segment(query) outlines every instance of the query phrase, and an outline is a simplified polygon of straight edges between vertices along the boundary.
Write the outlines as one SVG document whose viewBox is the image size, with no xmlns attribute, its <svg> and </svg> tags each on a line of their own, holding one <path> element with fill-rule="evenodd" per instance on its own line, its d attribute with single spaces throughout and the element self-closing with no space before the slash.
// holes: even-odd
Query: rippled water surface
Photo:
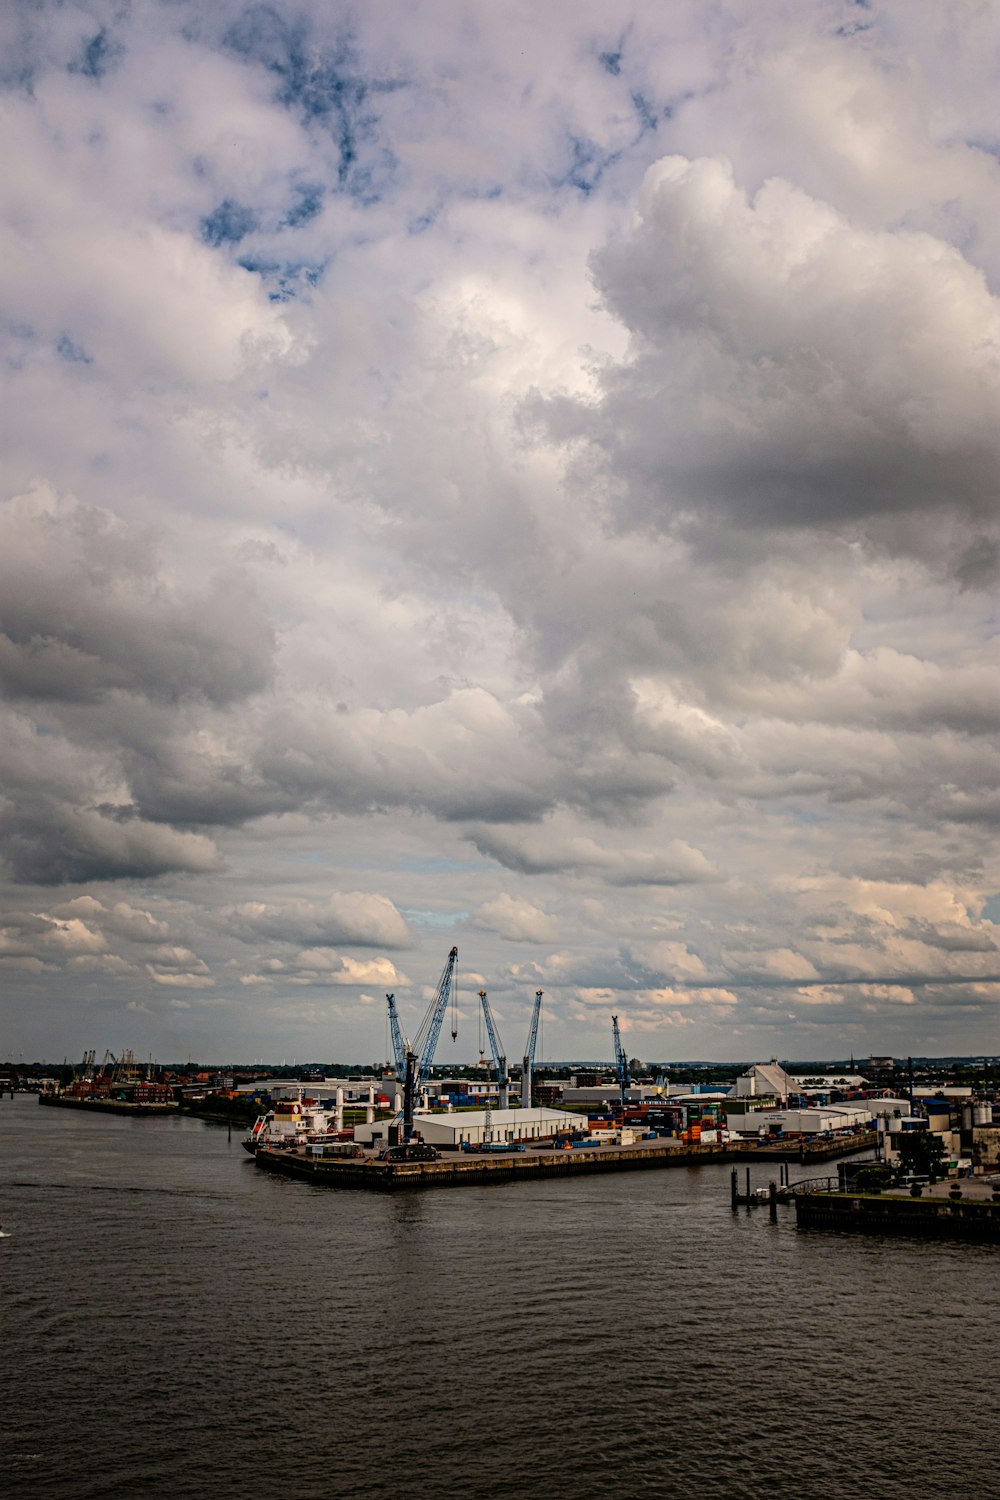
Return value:
<svg viewBox="0 0 1000 1500">
<path fill-rule="evenodd" d="M 727 1167 L 711 1167 L 381 1196 L 326 1191 L 262 1174 L 225 1129 L 190 1120 L 122 1120 L 40 1107 L 30 1095 L 0 1102 L 0 1282 L 3 1385 L 0 1485 L 7 1496 L 138 1497 L 366 1497 L 528 1496 L 608 1500 L 640 1494 L 726 1500 L 764 1496 L 859 1497 L 998 1495 L 994 1347 L 998 1253 L 994 1248 L 797 1232 L 789 1210 L 772 1226 L 765 1210 L 730 1212 Z"/>
</svg>

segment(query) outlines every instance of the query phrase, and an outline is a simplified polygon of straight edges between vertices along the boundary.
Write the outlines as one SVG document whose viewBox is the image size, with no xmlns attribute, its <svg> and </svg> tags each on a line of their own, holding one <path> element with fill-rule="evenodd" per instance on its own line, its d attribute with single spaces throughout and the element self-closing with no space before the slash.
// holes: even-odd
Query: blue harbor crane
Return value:
<svg viewBox="0 0 1000 1500">
<path fill-rule="evenodd" d="M 397 1078 L 402 1081 L 405 1073 L 406 1061 L 406 1043 L 403 1034 L 395 1002 L 394 994 L 387 994 L 388 1019 L 394 1064 Z"/>
<path fill-rule="evenodd" d="M 498 1035 L 485 990 L 480 990 L 479 995 L 491 1050 L 491 1063 L 495 1074 L 499 1092 L 499 1109 L 506 1110 L 509 1106 L 509 1079 L 507 1075 L 507 1059 Z"/>
<path fill-rule="evenodd" d="M 543 990 L 536 991 L 526 1049 L 522 1064 L 521 1087 L 521 1108 L 530 1108 L 532 1100 L 532 1075 L 538 1034 L 541 1005 Z"/>
<path fill-rule="evenodd" d="M 457 988 L 455 978 L 458 950 L 456 945 L 451 950 L 438 982 L 435 992 L 415 1038 L 413 1049 L 419 1059 L 415 1081 L 415 1088 L 419 1089 L 429 1076 L 445 1014 L 450 1000 L 452 1007 L 452 1039 L 457 1039 Z"/>
<path fill-rule="evenodd" d="M 388 1018 L 397 1077 L 403 1082 L 403 1144 L 409 1143 L 413 1133 L 414 1104 L 420 1088 L 429 1076 L 445 1014 L 451 1001 L 453 1040 L 457 1038 L 458 1023 L 456 971 L 458 951 L 457 946 L 451 949 L 434 994 L 412 1045 L 403 1033 L 393 994 L 387 994 Z"/>
<path fill-rule="evenodd" d="M 619 1023 L 617 1015 L 612 1015 L 613 1029 L 613 1044 L 616 1070 L 621 1092 L 621 1103 L 624 1110 L 628 1102 L 628 1092 L 631 1082 L 629 1065 L 626 1052 L 622 1044 Z"/>
</svg>

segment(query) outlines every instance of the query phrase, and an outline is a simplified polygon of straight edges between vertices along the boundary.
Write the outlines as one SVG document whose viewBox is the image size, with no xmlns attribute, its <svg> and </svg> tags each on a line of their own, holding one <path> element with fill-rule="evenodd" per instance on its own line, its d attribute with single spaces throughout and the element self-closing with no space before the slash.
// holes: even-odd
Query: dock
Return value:
<svg viewBox="0 0 1000 1500">
<path fill-rule="evenodd" d="M 800 1228 L 1000 1243 L 1000 1202 L 991 1201 L 983 1192 L 957 1199 L 942 1195 L 916 1199 L 907 1195 L 888 1193 L 866 1195 L 849 1192 L 807 1192 L 794 1195 L 796 1221 Z"/>
<path fill-rule="evenodd" d="M 301 1148 L 262 1148 L 255 1153 L 255 1165 L 262 1170 L 333 1188 L 389 1191 L 404 1188 L 424 1188 L 507 1183 L 520 1180 L 577 1177 L 594 1173 L 662 1169 L 699 1165 L 787 1159 L 775 1149 L 735 1144 L 680 1145 L 676 1140 L 660 1139 L 627 1146 L 603 1145 L 566 1150 L 541 1148 L 488 1154 L 449 1152 L 432 1161 L 384 1161 L 373 1155 L 357 1158 L 310 1156 Z M 832 1147 L 824 1141 L 809 1159 L 823 1159 L 872 1148 L 870 1136 L 848 1138 Z M 797 1145 L 792 1159 L 799 1161 L 800 1149 Z"/>
<path fill-rule="evenodd" d="M 146 1101 L 138 1103 L 110 1098 L 79 1098 L 68 1095 L 40 1093 L 37 1098 L 40 1105 L 67 1109 L 86 1110 L 109 1114 L 128 1116 L 162 1115 L 176 1112 L 179 1107 L 176 1101 Z"/>
</svg>

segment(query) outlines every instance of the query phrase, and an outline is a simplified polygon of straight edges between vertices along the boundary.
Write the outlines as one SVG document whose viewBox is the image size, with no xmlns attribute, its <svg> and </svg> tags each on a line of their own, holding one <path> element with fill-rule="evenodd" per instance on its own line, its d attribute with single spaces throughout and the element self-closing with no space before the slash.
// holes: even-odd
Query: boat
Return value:
<svg viewBox="0 0 1000 1500">
<path fill-rule="evenodd" d="M 259 1116 L 247 1136 L 243 1138 L 242 1145 L 249 1154 L 254 1155 L 260 1147 L 279 1148 L 301 1145 L 329 1144 L 351 1138 L 354 1133 L 337 1129 L 337 1111 L 325 1108 L 312 1098 L 301 1098 L 293 1101 L 278 1101 L 271 1110 Z"/>
</svg>

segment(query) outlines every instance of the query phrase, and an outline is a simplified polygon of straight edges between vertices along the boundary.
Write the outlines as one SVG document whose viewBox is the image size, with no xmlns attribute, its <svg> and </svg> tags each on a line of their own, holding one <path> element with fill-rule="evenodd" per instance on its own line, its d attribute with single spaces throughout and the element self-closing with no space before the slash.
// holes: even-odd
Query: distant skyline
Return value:
<svg viewBox="0 0 1000 1500">
<path fill-rule="evenodd" d="M 439 1062 L 479 1054 L 478 988 L 487 988 L 510 1058 L 518 1057 L 535 989 L 544 989 L 544 1056 L 610 1055 L 610 1012 L 619 1014 L 629 1054 L 652 1059 L 992 1054 L 1000 1044 L 998 573 L 1000 569 L 1000 10 L 964 0 L 938 7 L 905 0 L 678 0 L 646 4 L 282 3 L 15 0 L 0 12 L 5 174 L 0 188 L 3 462 L 0 514 L 0 1054 L 45 1057 L 108 1047 L 161 1057 L 386 1056 L 385 991 L 414 1030 L 453 942 L 459 946 L 460 1040 L 441 1039 Z"/>
</svg>

